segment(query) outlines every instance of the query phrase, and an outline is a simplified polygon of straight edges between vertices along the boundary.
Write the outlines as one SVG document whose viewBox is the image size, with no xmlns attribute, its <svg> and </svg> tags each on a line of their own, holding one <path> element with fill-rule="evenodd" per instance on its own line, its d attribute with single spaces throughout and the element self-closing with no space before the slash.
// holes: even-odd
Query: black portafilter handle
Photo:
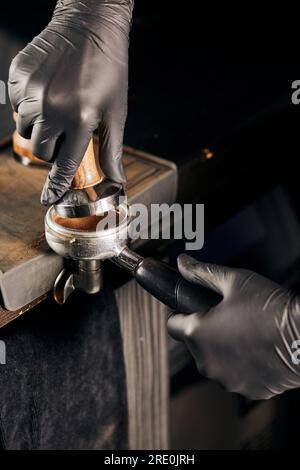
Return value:
<svg viewBox="0 0 300 470">
<path fill-rule="evenodd" d="M 207 312 L 210 308 L 216 305 L 222 300 L 222 296 L 204 287 L 186 281 L 181 275 L 178 270 L 166 263 L 150 257 L 143 258 L 126 248 L 127 253 L 136 257 L 136 262 L 127 264 L 123 257 L 117 258 L 114 261 L 120 266 L 131 272 L 131 273 L 142 287 L 157 299 L 169 307 L 171 310 L 187 314 L 196 312 L 203 313 Z"/>
</svg>

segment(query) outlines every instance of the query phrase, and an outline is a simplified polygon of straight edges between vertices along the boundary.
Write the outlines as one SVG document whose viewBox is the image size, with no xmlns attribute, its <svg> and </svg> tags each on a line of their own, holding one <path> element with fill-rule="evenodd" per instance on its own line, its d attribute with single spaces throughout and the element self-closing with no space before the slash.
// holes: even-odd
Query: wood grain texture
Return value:
<svg viewBox="0 0 300 470">
<path fill-rule="evenodd" d="M 43 168 L 27 168 L 15 161 L 10 151 L 7 149 L 4 154 L 0 154 L 0 270 L 4 272 L 39 255 L 43 252 L 49 252 L 44 237 L 44 217 L 47 209 L 40 204 L 40 195 L 48 170 Z"/>
<path fill-rule="evenodd" d="M 137 284 L 134 279 L 116 291 L 116 297 L 119 310 L 121 328 L 123 339 L 123 345 L 127 379 L 127 386 L 129 421 L 129 444 L 131 449 L 168 449 L 169 445 L 169 382 L 168 359 L 168 347 L 166 325 L 168 309 L 149 294 Z"/>
<path fill-rule="evenodd" d="M 34 307 L 40 303 L 48 297 L 48 293 L 39 298 L 34 301 L 15 311 L 9 311 L 0 306 L 0 329 L 18 318 L 26 312 Z"/>
<path fill-rule="evenodd" d="M 75 189 L 81 189 L 90 187 L 95 185 L 101 182 L 104 178 L 99 166 L 99 159 L 95 152 L 93 139 L 91 139 L 82 161 L 76 173 L 72 182 L 72 187 Z"/>
</svg>

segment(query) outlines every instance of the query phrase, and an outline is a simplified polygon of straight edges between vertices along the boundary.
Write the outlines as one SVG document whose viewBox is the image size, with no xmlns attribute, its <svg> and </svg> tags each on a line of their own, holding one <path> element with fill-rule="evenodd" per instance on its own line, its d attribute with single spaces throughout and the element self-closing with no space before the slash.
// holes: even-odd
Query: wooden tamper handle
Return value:
<svg viewBox="0 0 300 470">
<path fill-rule="evenodd" d="M 91 139 L 82 161 L 74 177 L 72 184 L 72 189 L 83 189 L 91 187 L 101 182 L 104 178 L 98 162 L 100 158 L 96 158 L 93 139 Z M 16 130 L 13 135 L 13 150 L 20 158 L 25 157 L 35 163 L 43 163 L 43 161 L 34 155 L 31 150 L 31 141 L 20 136 L 20 135 Z M 14 112 L 14 121 L 18 115 Z"/>
<path fill-rule="evenodd" d="M 95 155 L 93 139 L 91 139 L 82 161 L 76 173 L 72 182 L 72 189 L 82 189 L 91 187 L 101 182 L 104 178 L 99 167 L 98 160 Z"/>
</svg>

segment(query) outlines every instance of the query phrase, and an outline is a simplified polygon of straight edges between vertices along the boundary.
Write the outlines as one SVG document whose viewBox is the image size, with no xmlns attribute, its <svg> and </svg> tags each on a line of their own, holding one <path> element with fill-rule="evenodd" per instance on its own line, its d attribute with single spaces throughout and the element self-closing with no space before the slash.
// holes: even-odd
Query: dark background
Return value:
<svg viewBox="0 0 300 470">
<path fill-rule="evenodd" d="M 298 132 L 299 108 L 291 104 L 291 83 L 298 78 L 298 14 L 294 9 L 270 7 L 258 7 L 252 2 L 243 2 L 243 8 L 221 8 L 217 3 L 196 1 L 178 2 L 136 0 L 135 5 L 133 27 L 131 32 L 129 94 L 129 110 L 125 133 L 125 143 L 134 147 L 174 161 L 180 166 L 179 200 L 185 201 L 198 199 L 212 205 L 211 215 L 217 213 L 215 224 L 229 215 L 228 206 L 238 210 L 236 194 L 241 194 L 242 205 L 274 183 L 275 179 L 288 172 L 293 175 L 294 163 L 294 152 L 298 147 Z M 17 51 L 44 27 L 50 19 L 55 4 L 54 0 L 30 1 L 17 4 L 6 2 L 1 9 L 0 28 L 17 43 L 10 51 L 0 49 L 0 78 L 6 81 L 10 61 Z M 214 159 L 203 162 L 203 149 L 207 147 L 214 152 Z M 220 205 L 220 199 L 225 200 L 225 194 L 228 199 L 227 208 Z M 7 122 L 11 112 L 9 103 L 6 107 Z"/>
<path fill-rule="evenodd" d="M 239 128 L 244 126 L 261 111 L 272 110 L 284 97 L 289 97 L 291 82 L 297 78 L 298 64 L 297 56 L 298 32 L 298 16 L 295 10 L 271 7 L 267 8 L 249 7 L 252 2 L 243 2 L 243 8 L 222 8 L 216 3 L 196 1 L 178 2 L 136 0 L 130 50 L 130 69 L 129 112 L 124 143 L 179 161 L 196 155 L 204 146 L 214 144 Z M 50 19 L 55 2 L 47 0 L 31 1 L 16 5 L 5 1 L 1 11 L 0 26 L 25 42 L 41 31 Z"/>
<path fill-rule="evenodd" d="M 179 165 L 179 201 L 205 202 L 206 241 L 204 249 L 195 255 L 201 259 L 253 269 L 300 292 L 300 236 L 299 213 L 300 205 L 298 160 L 300 155 L 299 108 L 291 103 L 291 83 L 299 78 L 299 40 L 298 12 L 293 8 L 259 7 L 250 2 L 243 2 L 243 6 L 235 9 L 221 7 L 216 3 L 195 1 L 179 2 L 136 0 L 130 50 L 129 111 L 125 135 L 126 144 L 174 161 Z M 181 369 L 175 366 L 171 379 L 172 404 L 172 446 L 180 448 L 297 448 L 300 395 L 297 390 L 267 403 L 253 403 L 223 392 L 215 385 L 201 379 L 191 362 Z M 0 44 L 0 79 L 6 80 L 10 61 L 13 55 L 48 23 L 55 1 L 25 1 L 17 5 L 8 2 L 1 6 L 0 33 L 10 40 Z M 174 260 L 183 247 L 176 245 L 166 247 L 162 245 L 154 248 Z M 11 111 L 9 106 L 0 108 L 2 124 L 10 120 Z M 209 148 L 215 156 L 210 160 L 205 159 L 204 148 Z"/>
</svg>

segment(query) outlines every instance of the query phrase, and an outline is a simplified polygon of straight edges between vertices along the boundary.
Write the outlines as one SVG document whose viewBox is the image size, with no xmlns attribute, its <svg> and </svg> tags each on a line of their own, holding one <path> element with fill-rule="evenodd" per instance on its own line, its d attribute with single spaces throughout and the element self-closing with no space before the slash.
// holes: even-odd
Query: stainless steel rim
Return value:
<svg viewBox="0 0 300 470">
<path fill-rule="evenodd" d="M 56 213 L 60 216 L 66 218 L 71 218 L 84 217 L 94 215 L 101 215 L 106 212 L 113 210 L 121 204 L 120 199 L 124 198 L 124 190 L 122 185 L 108 180 L 105 180 L 95 186 L 83 189 L 70 189 L 55 206 Z"/>
<path fill-rule="evenodd" d="M 45 224 L 55 233 L 69 237 L 84 238 L 109 238 L 116 234 L 121 232 L 128 227 L 130 220 L 129 214 L 129 210 L 128 206 L 124 204 L 119 206 L 117 210 L 119 214 L 119 222 L 116 227 L 112 227 L 102 231 L 97 231 L 79 230 L 75 229 L 67 228 L 55 222 L 52 218 L 58 213 L 53 205 L 48 210 L 45 217 Z"/>
</svg>

